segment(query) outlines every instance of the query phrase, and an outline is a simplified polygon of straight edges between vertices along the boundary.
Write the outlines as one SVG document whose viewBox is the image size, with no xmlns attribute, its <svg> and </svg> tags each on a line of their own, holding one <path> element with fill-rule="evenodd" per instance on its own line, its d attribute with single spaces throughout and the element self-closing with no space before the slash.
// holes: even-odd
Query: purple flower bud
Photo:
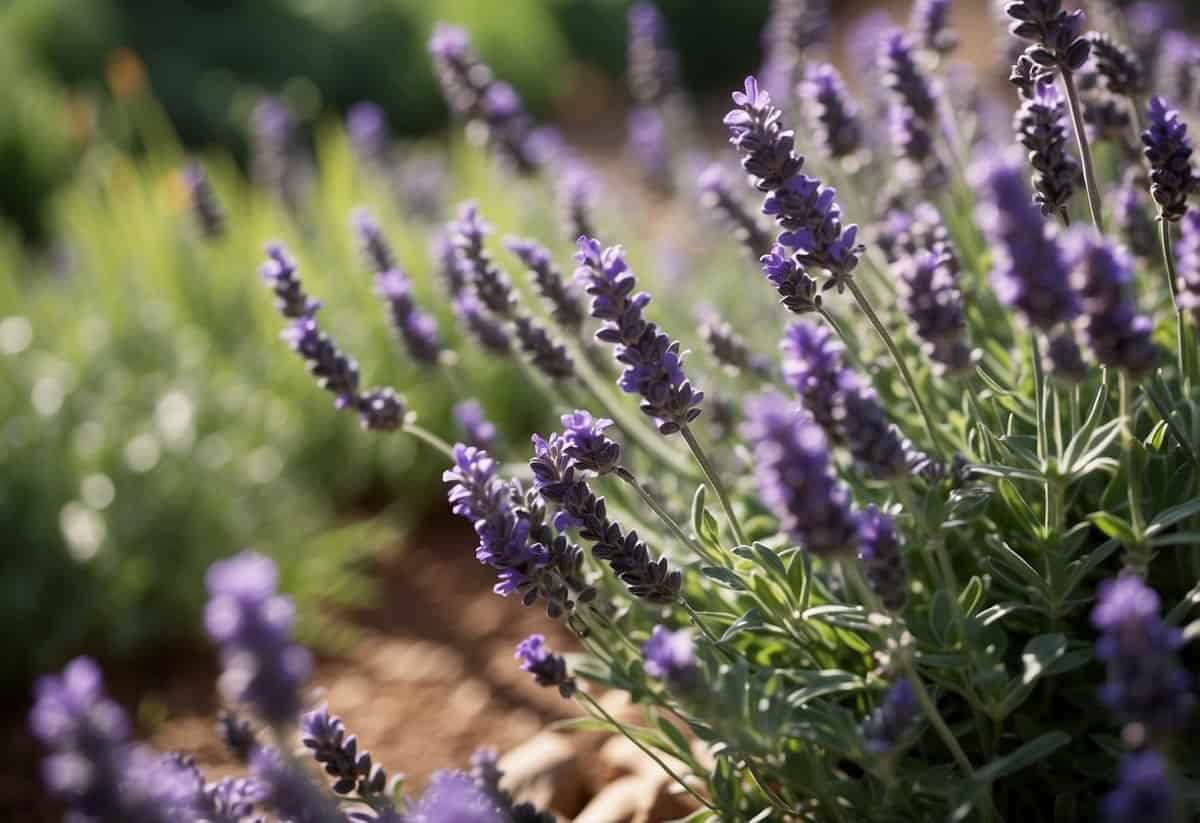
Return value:
<svg viewBox="0 0 1200 823">
<path fill-rule="evenodd" d="M 951 0 L 916 0 L 912 10 L 910 26 L 921 49 L 942 56 L 954 51 L 959 43 L 959 38 L 950 26 Z"/>
<path fill-rule="evenodd" d="M 223 709 L 218 712 L 216 728 L 217 737 L 222 743 L 229 754 L 240 763 L 247 763 L 250 755 L 258 745 L 257 737 L 252 724 L 233 711 Z"/>
<path fill-rule="evenodd" d="M 388 306 L 392 324 L 412 358 L 419 363 L 432 366 L 439 362 L 443 348 L 436 321 L 433 316 L 417 308 L 412 297 L 412 286 L 407 276 L 398 269 L 385 270 L 376 275 L 376 291 Z"/>
<path fill-rule="evenodd" d="M 686 689 L 696 685 L 699 674 L 694 642 L 690 632 L 686 630 L 673 631 L 662 625 L 656 625 L 653 629 L 650 637 L 642 646 L 645 670 L 648 675 L 657 679 L 666 681 L 673 687 Z"/>
<path fill-rule="evenodd" d="M 623 248 L 616 246 L 602 250 L 598 240 L 580 237 L 578 243 L 576 279 L 592 297 L 591 316 L 605 321 L 596 336 L 598 340 L 616 345 L 616 359 L 625 366 L 619 380 L 622 391 L 642 396 L 641 410 L 653 418 L 662 434 L 675 433 L 699 416 L 703 393 L 694 389 L 683 373 L 679 342 L 672 340 L 643 318 L 642 310 L 651 299 L 644 291 L 630 296 L 637 282 L 625 263 Z"/>
<path fill-rule="evenodd" d="M 376 807 L 392 808 L 392 804 L 386 793 L 388 779 L 384 768 L 372 762 L 371 754 L 364 749 L 360 750 L 355 736 L 346 734 L 345 726 L 339 717 L 329 713 L 327 705 L 323 704 L 318 708 L 303 715 L 300 726 L 302 744 L 311 751 L 316 762 L 323 765 L 326 773 L 334 778 L 333 791 L 341 796 L 355 793 L 358 797 L 369 800 Z"/>
<path fill-rule="evenodd" d="M 205 610 L 205 624 L 209 637 L 221 650 L 223 669 L 220 682 L 227 699 L 248 705 L 268 725 L 281 726 L 295 720 L 300 708 L 299 688 L 311 673 L 312 661 L 308 651 L 292 642 L 294 608 L 291 599 L 277 594 L 278 573 L 274 563 L 263 555 L 246 552 L 211 565 L 205 578 L 210 598 Z"/>
<path fill-rule="evenodd" d="M 451 224 L 452 241 L 458 254 L 461 266 L 479 299 L 487 309 L 498 317 L 507 319 L 511 316 L 515 302 L 510 281 L 505 273 L 495 265 L 484 246 L 484 238 L 491 233 L 491 226 L 481 218 L 476 202 L 469 202 L 460 206 L 458 220 Z"/>
<path fill-rule="evenodd" d="M 1145 92 L 1145 74 L 1139 59 L 1132 51 L 1106 33 L 1096 32 L 1088 32 L 1085 36 L 1091 45 L 1091 65 L 1099 76 L 1107 89 L 1117 95 L 1136 97 Z"/>
<path fill-rule="evenodd" d="M 391 148 L 391 136 L 384 109 L 378 104 L 370 101 L 363 101 L 350 106 L 346 116 L 346 128 L 349 139 L 354 150 L 361 162 L 380 170 L 386 169 L 389 164 L 389 155 Z"/>
<path fill-rule="evenodd" d="M 287 208 L 294 210 L 300 206 L 299 176 L 296 126 L 291 113 L 285 104 L 276 98 L 265 97 L 255 105 L 251 119 L 253 176 L 274 191 Z"/>
<path fill-rule="evenodd" d="M 735 91 L 732 96 L 736 108 L 727 114 L 723 121 L 730 134 L 730 141 L 743 155 L 742 166 L 760 191 L 767 192 L 777 189 L 801 170 L 804 160 L 794 152 L 794 132 L 781 126 L 782 111 L 771 104 L 771 96 L 760 88 L 756 78 L 752 76 L 746 78 L 744 91 Z"/>
<path fill-rule="evenodd" d="M 973 170 L 973 181 L 982 198 L 976 216 L 990 243 L 992 254 L 992 285 L 1000 301 L 1021 311 L 1028 324 L 1047 333 L 1061 323 L 1071 321 L 1079 312 L 1078 300 L 1069 283 L 1069 271 L 1063 251 L 1031 199 L 1011 158 L 1004 158 L 984 163 Z"/>
<path fill-rule="evenodd" d="M 628 30 L 627 61 L 629 88 L 635 100 L 641 105 L 653 105 L 662 103 L 675 91 L 678 84 L 679 58 L 669 46 L 665 23 L 655 5 L 647 0 L 640 0 L 630 7 L 627 16 Z"/>
<path fill-rule="evenodd" d="M 907 600 L 908 577 L 906 566 L 892 518 L 880 512 L 876 506 L 870 505 L 860 514 L 858 555 L 867 583 L 886 609 L 896 612 L 903 610 Z"/>
<path fill-rule="evenodd" d="M 1159 595 L 1134 575 L 1126 574 L 1100 584 L 1097 603 L 1091 614 L 1091 622 L 1101 633 L 1096 646 L 1096 656 L 1107 664 L 1107 681 L 1100 691 L 1101 699 L 1127 727 L 1132 742 L 1169 737 L 1184 728 L 1194 706 L 1191 677 L 1178 661 L 1178 652 L 1184 641 L 1180 630 L 1164 623 L 1161 618 Z"/>
<path fill-rule="evenodd" d="M 482 304 L 472 292 L 464 290 L 454 298 L 452 305 L 461 322 L 475 338 L 482 348 L 494 354 L 505 355 L 510 351 L 510 340 L 501 323 Z"/>
<path fill-rule="evenodd" d="M 842 158 L 852 155 L 860 149 L 863 138 L 858 108 L 843 84 L 840 75 L 831 64 L 810 64 L 800 91 L 808 109 L 811 126 L 816 141 L 830 158 Z"/>
<path fill-rule="evenodd" d="M 1162 754 L 1156 751 L 1149 750 L 1127 755 L 1121 760 L 1117 787 L 1102 800 L 1102 807 L 1105 823 L 1175 823 L 1180 820 L 1176 792 L 1171 782 L 1166 761 Z"/>
<path fill-rule="evenodd" d="M 276 307 L 284 317 L 294 319 L 310 317 L 320 308 L 320 303 L 306 294 L 296 273 L 297 267 L 294 260 L 280 244 L 269 244 L 267 248 L 268 260 L 260 269 L 263 278 L 276 294 Z"/>
<path fill-rule="evenodd" d="M 357 237 L 361 251 L 371 270 L 375 272 L 385 272 L 396 268 L 395 256 L 380 226 L 371 213 L 366 208 L 356 208 L 351 214 L 350 221 L 351 227 Z"/>
<path fill-rule="evenodd" d="M 1011 0 L 1004 8 L 1005 14 L 1014 21 L 1010 26 L 1010 32 L 1013 36 L 1035 43 L 1028 53 L 1040 66 L 1072 71 L 1077 70 L 1085 64 L 1090 52 L 1090 41 L 1080 36 L 1085 19 L 1081 10 L 1069 11 L 1063 10 L 1061 0 Z"/>
<path fill-rule="evenodd" d="M 1131 293 L 1133 280 L 1132 261 L 1124 250 L 1092 232 L 1081 228 L 1070 236 L 1070 249 L 1074 263 L 1072 284 L 1080 296 L 1082 304 L 1082 329 L 1093 355 L 1099 364 L 1122 370 L 1136 379 L 1154 368 L 1158 350 L 1152 340 L 1153 324 L 1149 316 L 1139 315 Z"/>
<path fill-rule="evenodd" d="M 763 379 L 771 379 L 774 369 L 771 359 L 761 354 L 751 351 L 744 339 L 735 331 L 732 325 L 722 319 L 710 306 L 700 313 L 699 333 L 714 360 L 733 372 L 747 372 Z"/>
<path fill-rule="evenodd" d="M 576 689 L 575 680 L 568 675 L 566 661 L 562 656 L 554 654 L 546 644 L 544 636 L 540 634 L 533 634 L 518 645 L 514 656 L 520 663 L 521 670 L 532 674 L 537 684 L 544 687 L 557 687 L 564 698 L 571 699 Z"/>
<path fill-rule="evenodd" d="M 442 279 L 447 293 L 452 299 L 458 297 L 466 287 L 466 279 L 460 260 L 452 242 L 447 234 L 438 234 L 430 244 L 429 253 L 437 273 Z"/>
<path fill-rule="evenodd" d="M 521 349 L 535 368 L 554 381 L 569 380 L 575 376 L 575 368 L 573 359 L 562 344 L 552 339 L 546 329 L 539 323 L 528 316 L 522 314 L 514 317 L 513 324 Z"/>
<path fill-rule="evenodd" d="M 921 710 L 916 698 L 915 689 L 908 680 L 898 680 L 888 689 L 880 706 L 863 722 L 861 731 L 864 747 L 868 753 L 878 757 L 885 756 L 892 752 L 911 728 L 919 715 Z"/>
<path fill-rule="evenodd" d="M 483 410 L 478 401 L 471 399 L 456 404 L 452 411 L 455 420 L 467 443 L 480 449 L 490 449 L 494 446 L 497 431 L 495 425 L 485 418 Z"/>
<path fill-rule="evenodd" d="M 183 173 L 191 207 L 197 225 L 204 236 L 210 240 L 222 237 L 225 232 L 225 216 L 210 183 L 204 167 L 197 161 L 193 160 L 186 165 Z"/>
<path fill-rule="evenodd" d="M 858 539 L 858 520 L 851 511 L 849 490 L 834 477 L 827 440 L 819 427 L 777 393 L 770 392 L 753 399 L 749 406 L 743 432 L 753 449 L 753 463 L 760 493 L 765 504 L 780 518 L 782 530 L 802 545 L 804 549 L 818 556 L 833 556 L 855 551 Z"/>
<path fill-rule="evenodd" d="M 1065 102 L 1052 78 L 1035 82 L 1032 97 L 1024 101 L 1013 122 L 1019 142 L 1029 151 L 1029 162 L 1033 169 L 1032 183 L 1035 190 L 1034 199 L 1045 216 L 1066 210 L 1074 190 L 1074 182 L 1079 173 L 1078 166 L 1066 150 Z"/>
<path fill-rule="evenodd" d="M 615 470 L 620 466 L 621 448 L 619 444 L 604 434 L 604 430 L 612 425 L 613 421 L 606 418 L 594 418 L 587 410 L 577 410 L 571 414 L 564 415 L 560 418 L 563 426 L 563 439 L 566 453 L 574 462 L 578 469 L 601 475 L 607 474 Z"/>
<path fill-rule="evenodd" d="M 566 227 L 566 235 L 569 240 L 573 241 L 580 236 L 597 236 L 592 215 L 595 205 L 597 183 L 592 173 L 578 162 L 572 162 L 562 174 L 558 190 L 558 194 L 563 215 L 563 222 Z"/>
<path fill-rule="evenodd" d="M 1142 134 L 1146 159 L 1150 165 L 1151 193 L 1160 210 L 1162 218 L 1171 222 L 1178 222 L 1188 210 L 1187 199 L 1197 188 L 1198 182 L 1191 161 L 1192 143 L 1187 134 L 1187 127 L 1177 110 L 1169 109 L 1164 99 L 1156 96 L 1151 99 L 1148 112 L 1149 126 Z"/>
<path fill-rule="evenodd" d="M 760 265 L 765 275 L 780 295 L 780 302 L 791 312 L 802 315 L 817 311 L 821 305 L 821 298 L 817 283 L 806 271 L 803 265 L 796 260 L 783 246 L 775 245 L 770 252 L 760 258 Z"/>
<path fill-rule="evenodd" d="M 559 326 L 576 334 L 582 329 L 584 315 L 577 294 L 563 278 L 548 251 L 533 240 L 509 237 L 504 241 L 508 250 L 518 257 L 526 267 L 539 293 L 551 311 L 551 316 Z"/>
<path fill-rule="evenodd" d="M 733 229 L 735 239 L 756 259 L 771 246 L 771 241 L 760 225 L 758 220 L 732 193 L 720 164 L 713 163 L 702 172 L 699 180 L 702 204 L 716 213 Z"/>
<path fill-rule="evenodd" d="M 936 114 L 936 97 L 931 83 L 917 63 L 912 42 L 902 30 L 895 29 L 883 38 L 878 57 L 880 73 L 884 84 L 902 104 L 913 111 L 917 117 L 926 122 L 932 122 Z"/>
</svg>

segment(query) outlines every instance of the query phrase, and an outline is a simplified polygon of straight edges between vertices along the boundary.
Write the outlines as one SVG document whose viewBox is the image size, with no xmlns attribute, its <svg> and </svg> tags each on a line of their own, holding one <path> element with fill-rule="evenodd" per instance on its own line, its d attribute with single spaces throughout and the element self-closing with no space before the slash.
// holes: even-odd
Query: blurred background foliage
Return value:
<svg viewBox="0 0 1200 823">
<path fill-rule="evenodd" d="M 263 92 L 281 95 L 301 119 L 312 120 L 321 113 L 342 112 L 357 101 L 372 100 L 384 106 L 397 134 L 421 136 L 442 127 L 447 119 L 430 68 L 424 41 L 435 19 L 467 24 L 484 59 L 519 90 L 527 106 L 538 116 L 583 121 L 607 111 L 603 98 L 619 92 L 624 56 L 624 15 L 629 0 L 257 0 L 12 0 L 0 6 L 0 68 L 7 80 L 0 91 L 0 167 L 6 171 L 6 185 L 0 188 L 0 215 L 19 226 L 26 237 L 43 241 L 47 236 L 46 202 L 69 175 L 80 148 L 97 130 L 125 146 L 136 140 L 111 104 L 111 96 L 126 93 L 145 76 L 186 146 L 225 145 L 244 157 L 245 125 L 254 100 Z M 739 71 L 727 55 L 755 52 L 767 9 L 767 0 L 731 0 L 709 3 L 669 0 L 660 4 L 684 59 L 684 84 L 699 92 L 726 87 Z"/>
<path fill-rule="evenodd" d="M 425 41 L 436 18 L 465 23 L 481 53 L 541 117 L 565 123 L 580 142 L 603 143 L 612 162 L 623 141 L 624 0 L 505 2 L 503 15 L 492 0 L 279 0 L 187 2 L 180 0 L 19 0 L 0 7 L 0 172 L 0 536 L 0 689 L 25 694 L 29 676 L 82 651 L 130 660 L 194 638 L 204 597 L 203 571 L 212 560 L 249 546 L 272 553 L 298 600 L 308 642 L 334 647 L 343 629 L 330 606 L 362 602 L 372 594 L 362 564 L 442 505 L 441 463 L 406 437 L 366 436 L 351 415 L 339 414 L 278 337 L 283 325 L 256 273 L 266 240 L 281 239 L 297 255 L 306 285 L 327 303 L 322 322 L 363 367 L 363 383 L 399 386 L 426 426 L 450 440 L 456 436 L 448 409 L 459 398 L 440 375 L 420 372 L 400 353 L 346 221 L 352 207 L 369 203 L 413 278 L 421 305 L 436 312 L 453 345 L 453 321 L 428 248 L 454 203 L 471 196 L 495 225 L 494 252 L 524 289 L 524 273 L 498 243 L 506 232 L 533 236 L 550 245 L 568 274 L 572 249 L 554 212 L 553 181 L 516 182 L 494 169 L 479 149 L 445 137 L 446 115 L 430 72 Z M 723 275 L 746 263 L 733 242 L 711 246 L 695 213 L 675 222 L 635 183 L 623 191 L 616 175 L 600 212 L 612 237 L 630 238 L 633 265 L 671 277 L 713 277 L 713 301 L 731 303 L 739 280 Z M 688 84 L 701 93 L 731 87 L 756 60 L 766 2 L 693 3 L 662 2 L 684 57 Z M 383 103 L 409 157 L 428 157 L 443 204 L 437 221 L 406 214 L 393 189 L 359 170 L 341 124 L 345 108 L 365 98 Z M 245 174 L 249 110 L 264 93 L 280 94 L 299 120 L 313 163 L 306 210 L 293 215 Z M 545 401 L 529 391 L 511 391 L 520 374 L 465 347 L 462 367 L 488 414 L 523 454 L 528 431 L 546 430 Z M 180 168 L 189 153 L 203 156 L 230 228 L 218 243 L 205 243 L 190 218 Z M 699 350 L 689 304 L 672 300 L 655 311 L 677 313 L 685 346 Z M 764 289 L 761 302 L 737 300 L 747 318 L 772 301 Z M 720 59 L 735 47 L 747 58 Z"/>
</svg>

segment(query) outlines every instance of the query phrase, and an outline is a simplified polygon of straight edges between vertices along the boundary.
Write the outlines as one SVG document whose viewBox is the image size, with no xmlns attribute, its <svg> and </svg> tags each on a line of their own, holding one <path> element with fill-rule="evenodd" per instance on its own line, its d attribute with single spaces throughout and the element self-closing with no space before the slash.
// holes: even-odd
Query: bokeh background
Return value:
<svg viewBox="0 0 1200 823">
<path fill-rule="evenodd" d="M 0 5 L 0 312 L 0 726 L 10 753 L 0 771 L 0 819 L 55 819 L 38 795 L 35 751 L 23 730 L 31 678 L 84 651 L 99 656 L 147 735 L 213 763 L 221 757 L 211 730 L 214 662 L 200 634 L 204 568 L 248 545 L 275 556 L 302 615 L 302 638 L 323 654 L 316 682 L 382 761 L 419 779 L 438 767 L 460 764 L 478 741 L 510 746 L 534 733 L 564 708 L 522 681 L 511 662 L 512 643 L 546 621 L 490 594 L 489 575 L 472 560 L 469 529 L 449 520 L 439 479 L 442 461 L 407 438 L 370 436 L 334 408 L 277 338 L 281 324 L 256 274 L 264 241 L 286 239 L 301 261 L 306 283 L 325 299 L 334 335 L 363 365 L 367 382 L 398 385 L 429 428 L 452 440 L 454 387 L 400 357 L 346 223 L 352 207 L 366 202 L 380 216 L 422 303 L 453 325 L 427 249 L 458 201 L 475 197 L 498 232 L 538 236 L 570 270 L 570 244 L 555 213 L 551 182 L 515 185 L 448 122 L 424 45 L 436 19 L 466 25 L 482 58 L 514 86 L 535 118 L 555 124 L 602 176 L 599 213 L 609 239 L 629 244 L 636 269 L 673 296 L 656 304 L 688 347 L 700 349 L 693 321 L 700 291 L 769 352 L 779 328 L 754 320 L 772 303 L 766 288 L 747 298 L 744 284 L 756 271 L 702 211 L 685 181 L 670 196 L 650 185 L 626 153 L 625 0 L 11 0 Z M 660 0 L 695 116 L 691 133 L 675 136 L 683 180 L 723 141 L 720 113 L 728 92 L 760 66 L 768 0 Z M 290 212 L 251 176 L 250 115 L 263 95 L 278 96 L 293 113 L 309 164 L 304 212 Z M 485 410 L 518 460 L 531 432 L 552 425 L 536 393 L 511 390 L 521 376 L 512 367 L 464 350 L 463 365 Z M 365 99 L 383 105 L 403 163 L 401 194 L 357 165 L 342 123 L 349 107 Z M 226 239 L 206 245 L 190 221 L 180 168 L 189 154 L 203 159 L 229 219 Z M 954 9 L 966 56 L 986 61 L 1002 28 L 991 19 L 988 0 L 959 0 Z M 865 11 L 890 10 L 903 22 L 908 3 L 838 2 L 835 38 Z M 707 384 L 736 397 L 737 382 L 713 369 Z M 992 63 L 980 62 L 983 82 L 1004 82 Z M 836 59 L 856 58 L 839 44 Z"/>
</svg>

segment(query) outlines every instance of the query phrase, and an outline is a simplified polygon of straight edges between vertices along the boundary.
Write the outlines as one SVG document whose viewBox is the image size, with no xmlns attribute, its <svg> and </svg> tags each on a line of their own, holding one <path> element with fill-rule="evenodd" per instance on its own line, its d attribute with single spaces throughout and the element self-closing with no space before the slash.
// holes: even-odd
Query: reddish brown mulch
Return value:
<svg viewBox="0 0 1200 823">
<path fill-rule="evenodd" d="M 345 655 L 320 661 L 310 684 L 389 773 L 404 772 L 412 785 L 421 786 L 436 769 L 466 766 L 470 753 L 484 743 L 505 750 L 535 735 L 546 723 L 574 712 L 554 691 L 538 688 L 513 660 L 514 645 L 532 632 L 543 632 L 561 648 L 573 648 L 569 636 L 536 608 L 524 609 L 516 599 L 503 599 L 490 592 L 495 577 L 473 559 L 469 531 L 454 524 L 437 526 L 416 534 L 407 547 L 388 554 L 378 563 L 381 597 L 372 607 L 350 616 L 361 632 Z M 111 691 L 128 707 L 141 704 L 165 715 L 148 737 L 156 747 L 189 753 L 213 776 L 235 770 L 213 733 L 216 708 L 215 662 L 210 651 L 187 650 L 126 668 L 105 667 Z M 0 820 L 46 823 L 60 819 L 60 812 L 41 795 L 37 764 L 40 754 L 25 729 L 26 703 L 0 715 L 0 740 L 6 752 L 0 772 Z"/>
</svg>

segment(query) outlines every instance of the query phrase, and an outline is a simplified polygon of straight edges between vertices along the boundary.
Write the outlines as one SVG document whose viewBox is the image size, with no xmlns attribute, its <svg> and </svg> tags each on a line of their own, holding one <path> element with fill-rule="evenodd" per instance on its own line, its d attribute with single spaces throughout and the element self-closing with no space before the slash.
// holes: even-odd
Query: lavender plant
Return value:
<svg viewBox="0 0 1200 823">
<path fill-rule="evenodd" d="M 547 415 L 531 446 L 505 451 L 526 432 L 489 429 L 478 406 L 459 406 L 462 442 L 445 445 L 418 426 L 392 389 L 360 390 L 358 367 L 329 338 L 288 254 L 273 248 L 263 273 L 292 329 L 285 336 L 338 407 L 360 412 L 368 430 L 410 433 L 440 452 L 451 511 L 474 529 L 476 558 L 496 573 L 495 592 L 565 624 L 579 652 L 565 655 L 534 634 L 515 651 L 520 669 L 589 716 L 583 724 L 622 733 L 657 762 L 695 807 L 689 820 L 1187 820 L 1200 813 L 1194 740 L 1198 579 L 1200 356 L 1194 332 L 1200 287 L 1200 222 L 1189 201 L 1195 185 L 1184 115 L 1153 97 L 1144 138 L 1149 175 L 1121 175 L 1094 163 L 1078 88 L 1090 55 L 1105 92 L 1132 99 L 1153 88 L 1127 52 L 1057 0 L 1013 0 L 1004 7 L 1022 54 L 1011 77 L 1023 96 L 1016 137 L 1009 126 L 963 141 L 942 58 L 954 47 L 943 2 L 918 3 L 911 33 L 885 29 L 872 44 L 899 128 L 896 156 L 874 150 L 829 66 L 811 63 L 800 98 L 820 128 L 798 136 L 763 83 L 749 76 L 724 121 L 750 188 L 763 196 L 756 215 L 741 205 L 728 183 L 706 173 L 703 188 L 734 224 L 724 241 L 755 246 L 766 282 L 742 272 L 725 272 L 756 312 L 753 325 L 710 314 L 694 335 L 713 355 L 707 365 L 649 317 L 654 276 L 611 238 L 578 237 L 575 281 L 589 307 L 559 273 L 551 239 L 509 241 L 541 300 L 529 299 L 490 256 L 477 208 L 465 207 L 435 255 L 457 312 L 480 347 L 506 355 L 512 334 L 531 363 L 527 388 L 546 392 Z M 356 806 L 384 820 L 538 820 L 499 787 L 493 756 L 481 755 L 472 773 L 441 776 L 420 800 L 405 800 L 337 718 L 321 707 L 302 722 L 305 743 L 332 782 L 328 792 L 278 741 L 301 713 L 307 659 L 295 645 L 264 559 L 242 557 L 214 568 L 209 629 L 223 650 L 225 693 L 270 727 L 255 737 L 224 723 L 250 758 L 255 789 L 238 796 L 285 817 L 332 820 Z M 40 687 L 35 729 L 57 758 L 85 751 L 96 779 L 75 784 L 49 768 L 50 785 L 71 803 L 160 810 L 175 802 L 129 784 L 132 745 L 87 671 L 77 699 L 57 680 Z M 485 73 L 458 30 L 439 28 L 432 51 L 447 89 L 466 116 L 487 119 Z M 657 19 L 638 6 L 631 71 L 645 103 L 658 102 L 667 72 Z M 1160 223 L 1160 255 L 1130 254 L 1105 224 L 1102 205 L 1120 193 L 1123 230 L 1154 203 Z M 685 340 L 687 309 L 721 300 L 699 279 L 652 305 Z M 628 691 L 645 720 L 618 720 L 595 698 L 599 689 Z M 393 272 L 396 260 L 359 221 L 374 270 Z M 582 355 L 587 334 L 613 350 L 619 373 Z M 783 53 L 795 82 L 805 54 L 797 28 Z M 1069 113 L 1088 207 L 1070 197 L 1079 184 L 1067 143 Z M 527 180 L 513 185 L 549 198 L 557 181 Z M 698 391 L 699 380 L 716 395 L 745 398 L 741 411 Z M 752 354 L 778 342 L 783 368 Z M 714 435 L 706 406 L 722 412 L 722 432 Z M 890 193 L 880 215 L 868 204 L 881 189 Z M 792 21 L 808 5 L 779 3 Z M 825 37 L 813 16 L 803 36 Z M 545 315 L 565 334 L 553 340 Z"/>
</svg>

